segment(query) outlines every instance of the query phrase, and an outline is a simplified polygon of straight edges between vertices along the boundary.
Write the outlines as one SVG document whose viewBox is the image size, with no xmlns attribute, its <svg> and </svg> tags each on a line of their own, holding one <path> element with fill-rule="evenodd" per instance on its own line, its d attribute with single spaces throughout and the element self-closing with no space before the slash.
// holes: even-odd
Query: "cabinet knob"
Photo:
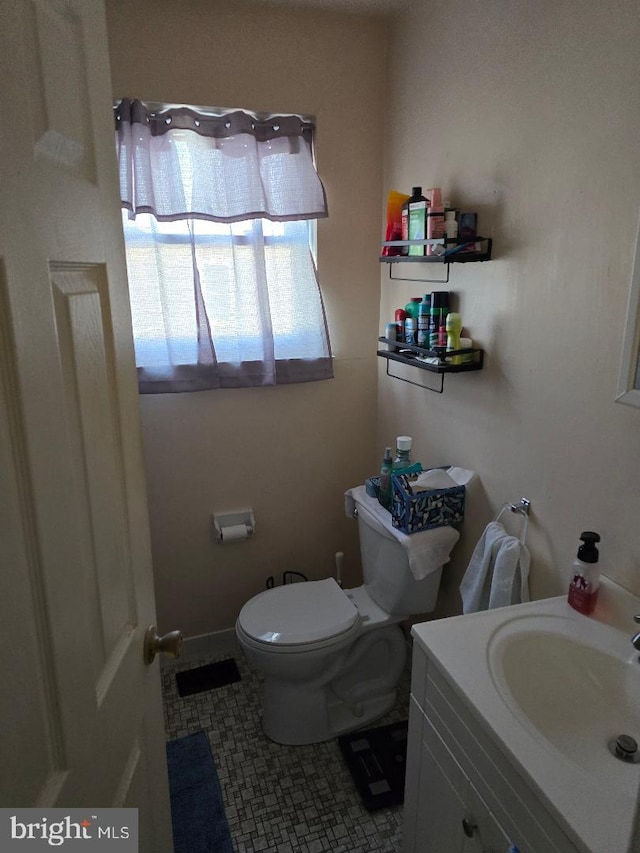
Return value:
<svg viewBox="0 0 640 853">
<path fill-rule="evenodd" d="M 462 827 L 464 832 L 467 837 L 472 838 L 476 829 L 478 828 L 476 823 L 472 820 L 474 819 L 463 818 L 462 823 Z"/>
</svg>

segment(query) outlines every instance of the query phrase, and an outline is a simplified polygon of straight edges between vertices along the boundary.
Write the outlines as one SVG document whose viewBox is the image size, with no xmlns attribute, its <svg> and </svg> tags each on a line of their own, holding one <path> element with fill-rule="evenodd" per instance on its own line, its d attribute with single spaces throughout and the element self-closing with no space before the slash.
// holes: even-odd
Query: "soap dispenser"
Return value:
<svg viewBox="0 0 640 853">
<path fill-rule="evenodd" d="M 581 534 L 580 538 L 583 543 L 578 550 L 576 559 L 572 565 L 572 572 L 568 595 L 568 603 L 576 610 L 586 615 L 592 613 L 596 606 L 599 586 L 600 570 L 598 565 L 599 555 L 596 545 L 601 539 L 598 533 L 587 531 Z"/>
</svg>

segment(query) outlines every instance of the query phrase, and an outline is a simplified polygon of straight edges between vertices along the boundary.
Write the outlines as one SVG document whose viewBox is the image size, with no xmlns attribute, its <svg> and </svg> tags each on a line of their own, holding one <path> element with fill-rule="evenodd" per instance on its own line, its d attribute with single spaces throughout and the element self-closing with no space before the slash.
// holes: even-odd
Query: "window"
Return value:
<svg viewBox="0 0 640 853">
<path fill-rule="evenodd" d="M 329 378 L 333 375 L 329 339 L 312 249 L 317 216 L 326 215 L 324 193 L 312 163 L 308 121 L 293 116 L 261 118 L 237 112 L 211 115 L 191 108 L 154 109 L 139 102 L 120 102 L 115 109 L 123 217 L 137 365 L 141 392 L 146 393 L 275 384 Z"/>
</svg>

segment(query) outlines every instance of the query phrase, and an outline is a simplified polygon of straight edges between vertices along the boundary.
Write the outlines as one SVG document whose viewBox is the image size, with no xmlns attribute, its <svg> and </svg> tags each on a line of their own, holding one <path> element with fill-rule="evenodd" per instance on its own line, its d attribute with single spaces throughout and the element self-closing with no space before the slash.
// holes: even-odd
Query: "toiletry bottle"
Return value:
<svg viewBox="0 0 640 853">
<path fill-rule="evenodd" d="M 458 223 L 456 219 L 457 210 L 451 208 L 449 209 L 445 209 L 445 231 L 446 237 L 445 248 L 448 250 L 455 248 L 458 236 Z"/>
<path fill-rule="evenodd" d="M 399 342 L 404 342 L 405 338 L 404 336 L 405 332 L 405 323 L 407 315 L 405 309 L 396 309 L 395 312 L 396 334 L 396 340 Z"/>
<path fill-rule="evenodd" d="M 408 436 L 398 436 L 396 439 L 396 457 L 393 463 L 393 473 L 399 473 L 406 469 L 411 468 L 412 464 L 411 454 L 412 442 L 412 438 Z"/>
<path fill-rule="evenodd" d="M 386 323 L 385 328 L 384 337 L 389 341 L 396 342 L 396 336 L 397 328 L 395 322 L 393 323 Z M 396 347 L 395 343 L 387 343 L 387 351 L 396 351 L 397 347 Z"/>
<path fill-rule="evenodd" d="M 436 188 L 431 190 L 431 200 L 427 212 L 427 239 L 443 238 L 445 235 L 445 211 L 441 201 L 441 193 L 440 189 Z M 427 245 L 426 250 L 426 254 L 430 256 L 438 254 L 434 245 Z"/>
<path fill-rule="evenodd" d="M 476 242 L 473 242 L 477 235 L 477 214 L 473 212 L 461 212 L 459 216 L 459 242 L 467 242 L 470 244 L 461 251 L 465 252 L 476 251 Z"/>
<path fill-rule="evenodd" d="M 432 350 L 438 345 L 438 331 L 440 312 L 440 308 L 443 292 L 435 291 L 431 295 L 431 303 L 429 329 L 429 345 Z"/>
<path fill-rule="evenodd" d="M 392 497 L 392 482 L 391 478 L 393 466 L 393 460 L 390 447 L 386 447 L 380 473 L 379 498 L 379 503 L 387 509 L 391 509 Z"/>
<path fill-rule="evenodd" d="M 433 350 L 441 347 L 446 348 L 446 317 L 449 311 L 449 291 L 434 291 L 431 296 L 431 307 L 429 333 L 430 348 Z"/>
<path fill-rule="evenodd" d="M 580 539 L 584 544 L 579 547 L 576 560 L 572 563 L 572 577 L 568 594 L 568 603 L 576 610 L 587 615 L 593 612 L 597 602 L 600 571 L 598 564 L 599 554 L 596 545 L 601 539 L 598 533 L 586 531 L 581 534 Z"/>
<path fill-rule="evenodd" d="M 417 345 L 429 349 L 429 328 L 431 305 L 431 294 L 425 294 L 419 305 L 418 322 Z"/>
<path fill-rule="evenodd" d="M 440 316 L 438 332 L 438 347 L 442 349 L 446 349 L 447 343 L 447 320 L 449 312 L 448 295 L 447 296 L 447 300 L 445 304 L 440 306 Z"/>
<path fill-rule="evenodd" d="M 412 239 L 424 240 L 426 237 L 426 213 L 428 201 L 422 194 L 422 187 L 412 187 L 412 195 L 403 206 L 402 215 L 402 219 L 403 239 L 413 240 Z M 424 255 L 424 245 L 408 246 L 407 255 Z M 406 238 L 405 235 L 405 220 L 406 222 Z"/>
<path fill-rule="evenodd" d="M 460 339 L 460 335 L 462 328 L 461 314 L 454 312 L 447 314 L 446 323 L 447 342 L 446 345 L 447 352 L 458 350 L 461 348 Z M 454 355 L 446 358 L 447 362 L 454 365 L 459 365 L 462 361 L 462 355 Z"/>
<path fill-rule="evenodd" d="M 408 316 L 405 322 L 405 327 L 404 340 L 406 344 L 414 346 L 416 345 L 417 333 L 417 321 L 412 316 Z"/>
<path fill-rule="evenodd" d="M 411 297 L 410 301 L 404 306 L 404 310 L 406 311 L 407 315 L 413 317 L 416 321 L 416 327 L 419 316 L 419 308 L 421 301 L 421 297 Z"/>
<path fill-rule="evenodd" d="M 409 202 L 410 196 L 402 203 L 401 210 L 401 240 L 406 242 L 409 238 Z M 408 255 L 408 246 L 401 246 L 401 255 Z"/>
<path fill-rule="evenodd" d="M 387 222 L 385 234 L 385 241 L 396 241 L 404 239 L 402 235 L 402 205 L 408 200 L 409 196 L 392 190 L 388 193 L 387 206 Z M 399 256 L 406 253 L 406 247 L 388 246 L 383 246 L 381 256 Z"/>
<path fill-rule="evenodd" d="M 460 336 L 460 349 L 469 349 L 473 348 L 473 340 L 468 337 L 464 337 Z M 461 356 L 461 363 L 469 363 L 474 361 L 474 353 L 466 353 Z"/>
</svg>

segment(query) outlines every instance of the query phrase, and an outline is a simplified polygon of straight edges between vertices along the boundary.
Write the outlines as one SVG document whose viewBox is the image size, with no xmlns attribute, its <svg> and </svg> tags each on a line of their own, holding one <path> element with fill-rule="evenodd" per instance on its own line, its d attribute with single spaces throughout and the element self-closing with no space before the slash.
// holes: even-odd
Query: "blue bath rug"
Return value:
<svg viewBox="0 0 640 853">
<path fill-rule="evenodd" d="M 174 853 L 233 853 L 233 847 L 226 817 L 220 785 L 215 764 L 206 734 L 202 731 L 168 742 L 166 746 L 174 844 Z"/>
<path fill-rule="evenodd" d="M 406 762 L 408 722 L 403 721 L 371 729 L 355 731 L 339 737 L 338 741 L 343 757 L 366 809 L 370 811 L 401 804 L 404 799 L 404 789 Z"/>
</svg>

